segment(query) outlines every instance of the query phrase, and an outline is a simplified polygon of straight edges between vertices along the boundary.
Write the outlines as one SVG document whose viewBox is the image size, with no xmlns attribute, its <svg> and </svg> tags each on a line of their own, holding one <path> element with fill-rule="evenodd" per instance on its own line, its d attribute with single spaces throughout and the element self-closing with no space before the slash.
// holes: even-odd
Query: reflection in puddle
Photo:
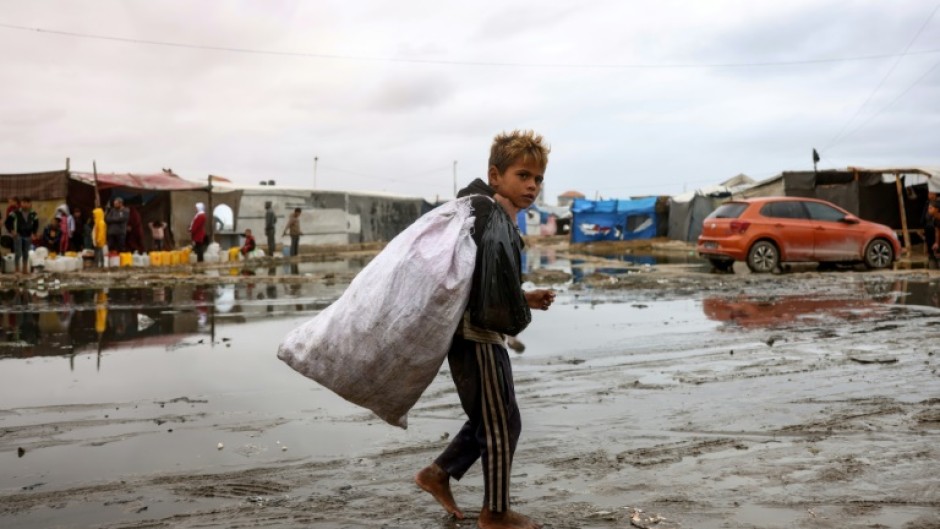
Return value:
<svg viewBox="0 0 940 529">
<path fill-rule="evenodd" d="M 263 284 L 245 283 L 237 285 L 182 285 L 173 287 L 88 290 L 55 290 L 17 289 L 0 292 L 0 357 L 71 356 L 82 353 L 156 346 L 171 350 L 190 337 L 200 336 L 206 340 L 213 340 L 217 323 L 241 323 L 260 317 L 293 315 L 322 309 L 339 296 L 343 287 L 316 286 L 318 292 L 313 292 L 312 285 L 267 283 Z"/>
<path fill-rule="evenodd" d="M 815 298 L 800 296 L 782 296 L 769 299 L 747 297 L 725 298 L 707 298 L 703 300 L 702 307 L 706 316 L 712 320 L 731 323 L 743 327 L 781 327 L 800 322 L 807 322 L 813 319 L 830 318 L 845 320 L 855 320 L 870 317 L 880 304 L 874 300 Z"/>
<path fill-rule="evenodd" d="M 822 319 L 833 319 L 848 321 L 873 318 L 882 314 L 888 305 L 902 305 L 940 308 L 940 282 L 912 282 L 905 279 L 893 282 L 868 285 L 856 296 L 839 298 L 801 295 L 781 296 L 739 296 L 731 298 L 717 297 L 704 298 L 702 308 L 707 318 L 716 321 L 726 322 L 743 327 L 782 327 L 797 323 L 806 323 Z"/>
</svg>

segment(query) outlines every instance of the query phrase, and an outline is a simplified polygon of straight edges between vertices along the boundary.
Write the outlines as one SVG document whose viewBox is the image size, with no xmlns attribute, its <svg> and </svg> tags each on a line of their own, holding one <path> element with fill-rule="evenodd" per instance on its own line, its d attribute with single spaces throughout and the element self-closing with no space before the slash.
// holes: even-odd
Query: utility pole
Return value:
<svg viewBox="0 0 940 529">
<path fill-rule="evenodd" d="M 314 162 L 313 183 L 313 188 L 316 189 L 317 187 L 317 170 L 318 158 L 316 155 L 314 158 Z"/>
<path fill-rule="evenodd" d="M 454 196 L 456 199 L 457 193 L 457 162 L 456 159 L 453 163 L 453 180 Z"/>
</svg>

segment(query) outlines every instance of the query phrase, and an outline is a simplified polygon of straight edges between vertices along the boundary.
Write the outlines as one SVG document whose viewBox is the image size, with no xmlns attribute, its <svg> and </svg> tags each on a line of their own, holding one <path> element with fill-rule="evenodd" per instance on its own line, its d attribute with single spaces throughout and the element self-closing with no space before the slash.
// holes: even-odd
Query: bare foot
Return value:
<svg viewBox="0 0 940 529">
<path fill-rule="evenodd" d="M 538 523 L 526 516 L 511 510 L 501 513 L 494 513 L 490 511 L 488 507 L 484 507 L 481 511 L 478 521 L 478 527 L 481 529 L 541 529 L 542 525 Z"/>
<path fill-rule="evenodd" d="M 416 484 L 423 490 L 431 494 L 444 508 L 448 513 L 453 515 L 459 519 L 464 519 L 465 516 L 457 506 L 450 487 L 450 476 L 441 468 L 436 464 L 433 463 L 420 471 L 415 477 Z"/>
</svg>

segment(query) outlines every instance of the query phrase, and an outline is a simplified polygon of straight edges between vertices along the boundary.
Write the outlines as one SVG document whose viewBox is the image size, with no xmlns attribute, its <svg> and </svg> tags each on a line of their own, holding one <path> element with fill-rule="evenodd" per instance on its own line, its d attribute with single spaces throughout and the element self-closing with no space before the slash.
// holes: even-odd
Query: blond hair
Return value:
<svg viewBox="0 0 940 529">
<path fill-rule="evenodd" d="M 548 155 L 551 150 L 549 145 L 543 143 L 543 137 L 532 130 L 517 130 L 508 133 L 502 132 L 494 137 L 488 162 L 490 167 L 495 167 L 500 174 L 504 173 L 513 162 L 520 158 L 524 161 L 533 160 L 544 169 L 548 162 Z"/>
</svg>

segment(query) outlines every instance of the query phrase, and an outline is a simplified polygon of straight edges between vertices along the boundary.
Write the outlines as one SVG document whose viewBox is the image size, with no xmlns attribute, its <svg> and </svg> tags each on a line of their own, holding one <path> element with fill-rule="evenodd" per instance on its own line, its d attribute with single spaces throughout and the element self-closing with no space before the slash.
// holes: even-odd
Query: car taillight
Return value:
<svg viewBox="0 0 940 529">
<path fill-rule="evenodd" d="M 743 234 L 747 230 L 751 223 L 747 221 L 741 221 L 735 220 L 730 223 L 730 229 L 732 233 L 737 234 Z"/>
</svg>

